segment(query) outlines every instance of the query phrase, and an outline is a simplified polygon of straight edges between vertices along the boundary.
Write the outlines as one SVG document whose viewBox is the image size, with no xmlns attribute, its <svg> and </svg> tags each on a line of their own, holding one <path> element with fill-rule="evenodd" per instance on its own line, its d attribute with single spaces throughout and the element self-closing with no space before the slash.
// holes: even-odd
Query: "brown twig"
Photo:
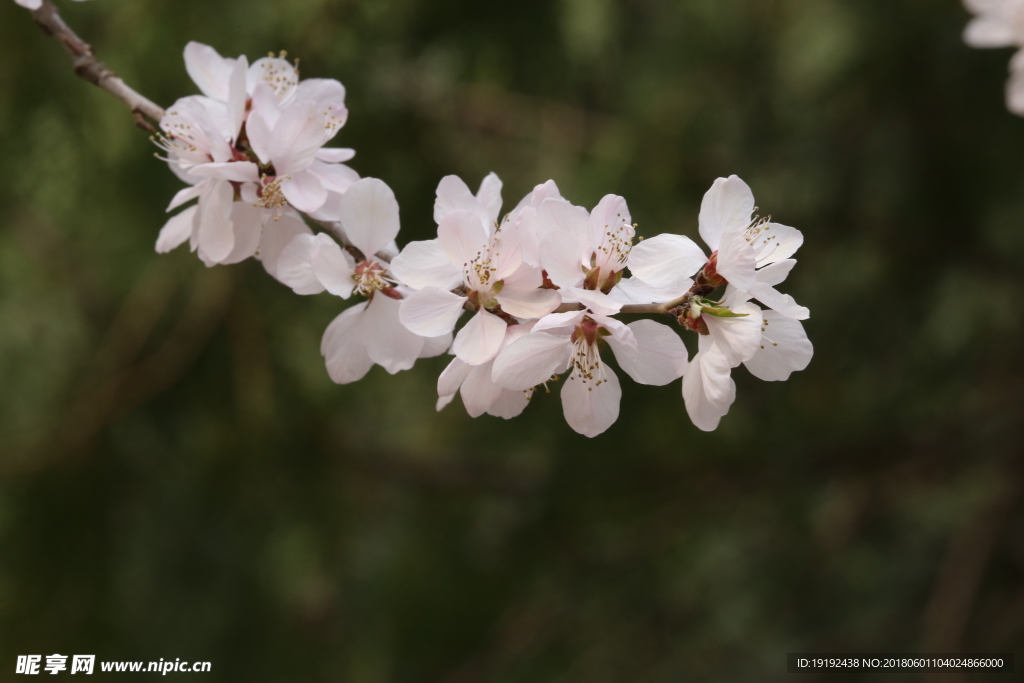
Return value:
<svg viewBox="0 0 1024 683">
<path fill-rule="evenodd" d="M 46 32 L 59 40 L 71 57 L 75 73 L 80 77 L 112 94 L 130 107 L 137 126 L 152 133 L 157 131 L 153 124 L 159 122 L 165 114 L 163 109 L 131 88 L 119 77 L 94 56 L 92 47 L 78 36 L 63 20 L 58 10 L 51 0 L 43 0 L 42 5 L 31 12 L 34 20 Z"/>
</svg>

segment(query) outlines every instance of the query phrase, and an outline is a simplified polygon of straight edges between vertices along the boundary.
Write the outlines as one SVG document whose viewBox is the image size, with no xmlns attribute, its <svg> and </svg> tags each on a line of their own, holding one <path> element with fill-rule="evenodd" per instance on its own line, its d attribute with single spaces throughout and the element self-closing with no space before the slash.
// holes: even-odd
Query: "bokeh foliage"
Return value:
<svg viewBox="0 0 1024 683">
<path fill-rule="evenodd" d="M 68 20 L 127 81 L 162 105 L 194 91 L 179 56 L 186 40 L 208 42 L 229 56 L 288 49 L 307 77 L 338 77 L 348 88 L 351 117 L 336 143 L 357 148 L 356 170 L 388 181 L 402 203 L 402 242 L 429 237 L 434 186 L 452 172 L 474 183 L 492 169 L 505 180 L 506 208 L 550 176 L 575 203 L 591 207 L 604 193 L 624 194 L 644 236 L 672 230 L 695 236 L 699 199 L 715 177 L 737 173 L 751 184 L 764 212 L 803 230 L 807 240 L 787 289 L 813 311 L 806 326 L 817 351 L 809 368 L 786 383 L 762 383 L 738 369 L 739 398 L 717 433 L 701 434 L 685 417 L 678 383 L 662 388 L 627 386 L 619 423 L 597 440 L 581 438 L 565 426 L 556 394 L 541 397 L 516 421 L 466 417 L 458 402 L 437 415 L 432 408 L 440 358 L 393 377 L 377 368 L 359 385 L 333 386 L 318 354 L 319 336 L 341 305 L 331 296 L 298 298 L 251 263 L 207 270 L 186 250 L 158 257 L 152 247 L 178 180 L 163 167 L 120 103 L 73 76 L 65 54 L 13 3 L 0 0 L 0 144 L 5 172 L 0 192 L 0 382 L 0 679 L 9 680 L 17 653 L 93 653 L 104 659 L 210 659 L 209 681 L 759 681 L 784 679 L 786 651 L 1011 651 L 1024 640 L 1024 510 L 1021 505 L 1022 319 L 1024 292 L 1024 120 L 1008 115 L 1001 100 L 1009 51 L 973 52 L 959 40 L 967 16 L 957 0 L 525 0 L 490 4 L 463 0 L 105 0 L 61 5 Z"/>
</svg>

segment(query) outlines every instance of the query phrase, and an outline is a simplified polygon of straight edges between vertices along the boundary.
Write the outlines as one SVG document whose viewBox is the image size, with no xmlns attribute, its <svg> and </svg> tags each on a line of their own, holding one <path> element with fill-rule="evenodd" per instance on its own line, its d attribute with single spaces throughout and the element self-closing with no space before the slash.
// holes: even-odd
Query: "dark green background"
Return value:
<svg viewBox="0 0 1024 683">
<path fill-rule="evenodd" d="M 73 76 L 66 55 L 12 1 L 0 0 L 0 389 L 0 681 L 12 680 L 16 654 L 95 653 L 99 659 L 210 659 L 205 681 L 522 681 L 783 681 L 787 651 L 1011 651 L 1024 640 L 1024 510 L 1021 497 L 1024 120 L 1007 113 L 1002 96 L 1010 50 L 975 51 L 960 41 L 967 14 L 956 0 L 529 0 L 490 3 L 461 0 L 109 0 L 61 4 L 69 21 L 125 79 L 161 105 L 195 92 L 180 58 L 186 40 L 205 41 L 230 56 L 288 49 L 307 77 L 335 77 L 347 85 L 351 118 L 334 143 L 357 148 L 354 168 L 391 184 L 402 206 L 402 243 L 431 235 L 433 190 L 441 176 L 455 172 L 474 185 L 492 169 L 504 179 L 507 210 L 536 183 L 553 177 L 573 202 L 590 207 L 607 192 L 625 196 L 644 236 L 672 230 L 694 236 L 700 197 L 716 177 L 737 173 L 751 184 L 762 210 L 807 236 L 786 289 L 813 311 L 805 326 L 817 350 L 810 367 L 784 383 L 763 383 L 738 369 L 738 400 L 716 433 L 700 433 L 687 419 L 678 387 L 626 386 L 620 421 L 604 435 L 588 441 L 565 426 L 557 395 L 540 396 L 518 420 L 469 419 L 458 402 L 436 415 L 434 383 L 445 361 L 437 358 L 393 377 L 376 368 L 358 385 L 334 386 L 323 368 L 318 339 L 342 303 L 329 295 L 298 298 L 252 263 L 208 269 L 184 249 L 163 257 L 152 251 L 165 206 L 179 186 L 120 102 Z M 920 680 L 909 674 L 863 680 Z"/>
</svg>

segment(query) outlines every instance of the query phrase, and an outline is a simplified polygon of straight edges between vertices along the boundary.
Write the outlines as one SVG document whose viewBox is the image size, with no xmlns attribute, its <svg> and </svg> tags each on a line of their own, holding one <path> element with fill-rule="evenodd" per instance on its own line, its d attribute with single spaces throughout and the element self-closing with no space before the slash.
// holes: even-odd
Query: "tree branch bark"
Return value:
<svg viewBox="0 0 1024 683">
<path fill-rule="evenodd" d="M 155 124 L 161 120 L 165 113 L 163 109 L 130 87 L 119 77 L 96 58 L 90 45 L 83 40 L 65 23 L 56 7 L 51 0 L 43 0 L 42 5 L 31 13 L 36 23 L 46 32 L 59 40 L 71 57 L 75 73 L 80 77 L 110 93 L 128 105 L 133 115 L 137 126 L 150 132 L 156 132 Z"/>
</svg>

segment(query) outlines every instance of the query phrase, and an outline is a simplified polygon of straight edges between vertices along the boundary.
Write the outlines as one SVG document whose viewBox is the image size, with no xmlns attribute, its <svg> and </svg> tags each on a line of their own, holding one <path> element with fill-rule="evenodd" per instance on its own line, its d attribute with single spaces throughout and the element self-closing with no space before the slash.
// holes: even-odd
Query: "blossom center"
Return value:
<svg viewBox="0 0 1024 683">
<path fill-rule="evenodd" d="M 288 203 L 281 188 L 282 183 L 291 176 L 282 176 L 270 177 L 265 174 L 261 176 L 261 181 L 257 191 L 258 199 L 254 206 L 258 208 L 273 209 L 279 209 L 285 207 Z"/>
<path fill-rule="evenodd" d="M 590 391 L 607 381 L 605 368 L 601 360 L 597 339 L 598 335 L 598 326 L 592 319 L 586 318 L 576 328 L 572 335 L 572 353 L 571 357 L 572 369 L 570 380 L 579 380 Z"/>
<path fill-rule="evenodd" d="M 370 296 L 373 292 L 387 290 L 393 287 L 394 283 L 389 280 L 386 274 L 384 267 L 376 261 L 368 260 L 357 265 L 352 277 L 356 284 L 355 291 L 364 296 Z"/>
</svg>

